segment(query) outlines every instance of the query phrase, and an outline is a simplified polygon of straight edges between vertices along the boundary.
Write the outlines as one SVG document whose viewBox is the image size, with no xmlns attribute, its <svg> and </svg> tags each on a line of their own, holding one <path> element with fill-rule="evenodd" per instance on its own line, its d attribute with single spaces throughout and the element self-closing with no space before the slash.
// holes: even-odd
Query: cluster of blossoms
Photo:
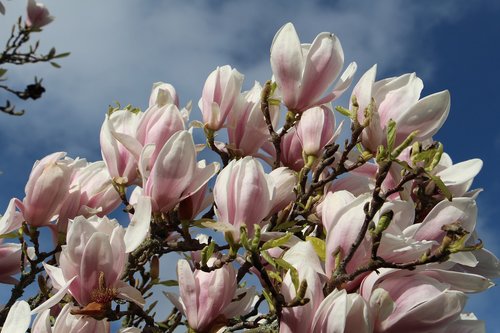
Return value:
<svg viewBox="0 0 500 333">
<path fill-rule="evenodd" d="M 420 98 L 423 83 L 414 73 L 376 81 L 376 66 L 368 70 L 354 86 L 349 107 L 334 108 L 350 120 L 351 136 L 340 144 L 342 124 L 337 124 L 332 103 L 350 87 L 357 67 L 353 62 L 344 71 L 344 54 L 339 40 L 331 33 L 320 33 L 311 44 L 301 44 L 293 25 L 288 23 L 277 32 L 271 47 L 272 80 L 242 93 L 243 75 L 229 66 L 219 67 L 207 77 L 199 104 L 203 121 L 189 120 L 191 103 L 181 108 L 175 87 L 163 82 L 154 85 L 146 112 L 129 106 L 109 109 L 99 134 L 103 161 L 90 163 L 83 159 L 71 159 L 61 152 L 46 156 L 36 163 L 27 182 L 24 199 L 13 198 L 0 222 L 1 239 L 16 237 L 20 241 L 0 244 L 0 282 L 14 284 L 13 295 L 0 313 L 4 332 L 46 332 L 110 332 L 111 321 L 122 320 L 122 332 L 171 332 L 185 324 L 189 332 L 223 332 L 257 328 L 267 331 L 298 332 L 484 332 L 484 323 L 463 312 L 468 293 L 481 292 L 492 286 L 491 279 L 500 276 L 499 260 L 482 246 L 475 232 L 477 216 L 476 198 L 481 190 L 469 190 L 483 163 L 477 159 L 454 164 L 441 145 L 431 139 L 445 121 L 450 108 L 450 94 L 446 91 Z M 165 286 L 159 272 L 160 258 L 167 258 L 173 251 L 182 254 L 176 269 L 179 294 L 164 292 L 174 308 L 166 319 L 155 316 L 154 305 L 145 307 L 153 287 Z M 38 234 L 43 227 L 52 232 L 53 251 L 42 251 Z M 38 277 L 39 293 L 27 301 L 20 301 L 22 290 Z M 106 217 L 120 206 L 129 214 L 127 222 Z M 213 151 L 221 162 L 208 163 L 198 157 L 208 151 Z M 193 131 L 203 131 L 207 144 L 194 144 Z M 214 139 L 226 137 L 226 143 Z"/>
</svg>

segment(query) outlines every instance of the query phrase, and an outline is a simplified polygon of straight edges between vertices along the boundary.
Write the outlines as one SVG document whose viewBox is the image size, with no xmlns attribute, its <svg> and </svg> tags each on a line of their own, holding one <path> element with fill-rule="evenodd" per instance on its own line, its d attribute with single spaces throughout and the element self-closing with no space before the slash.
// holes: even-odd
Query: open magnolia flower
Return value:
<svg viewBox="0 0 500 333">
<path fill-rule="evenodd" d="M 356 64 L 352 62 L 342 75 L 332 91 L 325 96 L 322 96 L 339 75 L 344 63 L 344 53 L 338 38 L 333 34 L 325 32 L 319 34 L 311 44 L 301 44 L 293 24 L 287 23 L 275 35 L 271 48 L 271 67 L 277 83 L 283 97 L 283 102 L 290 111 L 300 113 L 312 107 L 327 103 L 336 99 L 349 87 L 356 70 Z"/>
<path fill-rule="evenodd" d="M 433 136 L 443 124 L 447 117 L 450 109 L 450 93 L 446 90 L 430 95 L 420 99 L 420 94 L 423 88 L 423 82 L 415 73 L 407 74 L 398 77 L 375 81 L 376 65 L 365 73 L 353 89 L 353 95 L 358 105 L 357 114 L 358 120 L 361 124 L 366 120 L 365 110 L 370 109 L 368 116 L 369 125 L 362 134 L 363 145 L 374 153 L 379 145 L 387 145 L 386 138 L 389 120 L 395 121 L 397 125 L 395 145 L 402 143 L 412 132 L 417 131 L 416 138 L 421 141 Z"/>
<path fill-rule="evenodd" d="M 85 307 L 91 304 L 101 305 L 103 313 L 113 299 L 123 299 L 132 301 L 140 306 L 144 305 L 144 299 L 138 290 L 123 282 L 120 278 L 124 270 L 127 257 L 124 239 L 125 230 L 114 220 L 96 217 L 89 219 L 79 217 L 69 223 L 67 238 L 67 244 L 63 246 L 59 260 L 59 267 L 44 264 L 47 274 L 51 277 L 52 284 L 57 291 L 52 297 L 33 311 L 37 313 L 53 306 L 59 302 L 65 294 L 70 294 L 83 309 L 81 314 L 85 314 Z"/>
<path fill-rule="evenodd" d="M 196 270 L 194 273 L 186 260 L 179 260 L 177 264 L 177 274 L 179 282 L 180 292 L 180 297 L 166 292 L 166 295 L 187 318 L 190 328 L 196 331 L 205 331 L 214 326 L 222 326 L 225 322 L 225 318 L 229 318 L 236 314 L 244 314 L 248 312 L 254 297 L 252 290 L 248 290 L 242 293 L 241 290 L 237 290 L 236 277 L 236 272 L 232 266 L 225 266 L 219 269 L 209 273 Z M 214 263 L 215 257 L 208 261 L 209 266 Z M 244 296 L 238 299 L 238 292 Z"/>
</svg>

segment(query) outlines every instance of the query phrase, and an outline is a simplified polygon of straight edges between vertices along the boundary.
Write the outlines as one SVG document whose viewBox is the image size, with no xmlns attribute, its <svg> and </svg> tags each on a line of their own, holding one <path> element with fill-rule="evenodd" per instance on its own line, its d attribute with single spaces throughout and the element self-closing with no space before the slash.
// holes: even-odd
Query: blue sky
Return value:
<svg viewBox="0 0 500 333">
<path fill-rule="evenodd" d="M 71 57 L 60 61 L 62 69 L 55 69 L 50 66 L 25 66 L 9 73 L 12 82 L 27 83 L 36 75 L 43 77 L 47 92 L 41 100 L 25 105 L 29 112 L 24 117 L 16 118 L 0 115 L 0 171 L 0 212 L 12 196 L 23 197 L 25 183 L 34 160 L 54 151 L 67 151 L 71 157 L 80 156 L 92 161 L 100 159 L 98 134 L 107 106 L 115 101 L 146 107 L 152 83 L 159 81 L 171 82 L 178 90 L 182 105 L 191 100 L 197 104 L 205 78 L 218 65 L 230 64 L 245 75 L 245 88 L 250 88 L 255 80 L 263 82 L 270 77 L 269 49 L 273 36 L 279 27 L 289 21 L 293 22 L 302 40 L 310 42 L 319 32 L 330 31 L 338 35 L 344 48 L 346 62 L 355 61 L 359 64 L 357 78 L 374 63 L 378 64 L 378 79 L 414 71 L 425 81 L 424 96 L 447 88 L 451 91 L 452 105 L 448 120 L 435 139 L 443 142 L 446 150 L 456 162 L 478 157 L 484 161 L 484 166 L 474 185 L 486 189 L 479 197 L 479 232 L 487 247 L 500 255 L 500 227 L 497 222 L 500 211 L 496 198 L 500 196 L 500 179 L 497 175 L 500 150 L 500 134 L 498 130 L 500 99 L 498 88 L 500 49 L 497 45 L 500 32 L 500 4 L 493 1 L 369 1 L 286 1 L 244 0 L 222 1 L 105 1 L 46 0 L 46 4 L 57 19 L 38 36 L 46 50 L 55 45 L 59 51 L 72 51 Z M 471 298 L 468 309 L 487 322 L 488 332 L 500 332 L 500 319 L 496 302 L 500 295 L 499 287 Z M 25 1 L 3 1 L 8 15 L 0 18 L 0 31 L 6 32 L 17 14 L 24 13 Z M 193 114 L 200 111 L 194 106 Z"/>
</svg>

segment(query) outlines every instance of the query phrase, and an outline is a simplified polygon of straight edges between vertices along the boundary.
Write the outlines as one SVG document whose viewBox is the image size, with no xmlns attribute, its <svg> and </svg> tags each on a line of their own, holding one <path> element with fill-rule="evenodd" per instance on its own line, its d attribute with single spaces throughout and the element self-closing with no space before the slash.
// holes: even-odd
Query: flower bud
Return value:
<svg viewBox="0 0 500 333">
<path fill-rule="evenodd" d="M 146 146 L 146 148 L 141 156 L 141 174 L 143 175 L 144 191 L 144 195 L 152 198 L 153 212 L 167 212 L 173 208 L 182 200 L 190 196 L 200 190 L 218 170 L 219 167 L 217 163 L 213 163 L 206 165 L 205 161 L 196 162 L 196 149 L 191 134 L 187 131 L 179 131 L 172 136 L 161 149 L 156 160 L 149 176 L 144 172 L 149 162 L 147 148 L 152 146 Z"/>
<path fill-rule="evenodd" d="M 295 171 L 300 171 L 304 166 L 304 160 L 302 156 L 302 145 L 299 138 L 295 127 L 293 127 L 282 137 L 281 144 L 281 153 L 280 158 L 283 165 Z"/>
<path fill-rule="evenodd" d="M 170 84 L 161 82 L 156 82 L 158 83 L 153 84 L 153 89 L 149 101 L 149 107 L 156 106 L 160 107 L 164 106 L 168 104 L 173 104 L 179 107 L 179 99 L 176 92 L 175 88 Z"/>
<path fill-rule="evenodd" d="M 47 8 L 42 4 L 38 3 L 34 0 L 28 0 L 27 13 L 26 26 L 31 29 L 38 29 L 50 23 L 55 19 L 51 16 Z"/>
<path fill-rule="evenodd" d="M 59 212 L 61 205 L 69 193 L 69 188 L 74 168 L 79 162 L 78 160 L 64 159 L 65 153 L 52 153 L 36 163 L 35 163 L 25 188 L 26 195 L 20 208 L 27 223 L 37 227 L 49 224 Z"/>
<path fill-rule="evenodd" d="M 262 166 L 255 158 L 248 157 L 238 160 L 233 160 L 222 170 L 217 178 L 214 188 L 214 198 L 216 205 L 216 214 L 218 218 L 218 223 L 223 223 L 232 226 L 234 231 L 233 234 L 239 235 L 240 226 L 246 225 L 249 235 L 253 235 L 254 231 L 254 224 L 260 224 L 265 217 L 268 216 L 272 208 L 274 195 L 274 183 L 269 176 L 264 171 Z"/>
<path fill-rule="evenodd" d="M 190 328 L 198 332 L 208 331 L 211 326 L 223 313 L 225 309 L 231 302 L 235 294 L 237 285 L 236 280 L 236 273 L 234 269 L 231 265 L 225 265 L 221 268 L 210 272 L 206 272 L 198 270 L 193 272 L 189 264 L 186 260 L 180 259 L 177 265 L 177 274 L 179 283 L 180 297 L 170 293 L 165 294 L 175 306 L 186 316 Z M 208 263 L 210 266 L 216 258 L 212 258 Z"/>
<path fill-rule="evenodd" d="M 334 141 L 336 132 L 335 131 L 335 118 L 332 110 L 325 106 L 321 106 L 319 107 L 314 107 L 305 111 L 302 115 L 297 127 L 297 135 L 302 145 L 302 150 L 305 156 L 312 156 L 319 157 L 320 153 L 326 145 Z"/>
<path fill-rule="evenodd" d="M 223 127 L 227 116 L 235 104 L 240 93 L 243 80 L 243 75 L 236 70 L 227 65 L 222 67 L 217 67 L 217 69 L 210 74 L 205 83 L 202 94 L 202 97 L 199 102 L 199 106 L 202 112 L 203 120 L 204 123 L 207 128 L 216 131 Z"/>
<path fill-rule="evenodd" d="M 126 179 L 127 185 L 133 184 L 137 177 L 137 161 L 133 153 L 128 150 L 120 141 L 125 137 L 135 137 L 137 128 L 142 115 L 141 113 L 137 114 L 127 110 L 118 110 L 109 115 L 107 115 L 101 129 L 100 135 L 101 153 L 112 178 L 122 177 Z"/>
<path fill-rule="evenodd" d="M 185 129 L 183 118 L 179 110 L 175 104 L 167 104 L 163 106 L 154 105 L 149 108 L 144 113 L 141 120 L 138 125 L 137 129 L 136 138 L 141 145 L 144 146 L 151 144 L 155 144 L 155 149 L 150 160 L 149 167 L 151 169 L 160 151 L 171 136 L 177 132 Z"/>
</svg>

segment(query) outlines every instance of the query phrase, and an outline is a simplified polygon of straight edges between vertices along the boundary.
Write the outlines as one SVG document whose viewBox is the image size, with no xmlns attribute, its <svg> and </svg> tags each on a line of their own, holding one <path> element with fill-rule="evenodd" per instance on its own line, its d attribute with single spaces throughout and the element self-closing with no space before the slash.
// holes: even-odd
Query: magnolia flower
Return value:
<svg viewBox="0 0 500 333">
<path fill-rule="evenodd" d="M 357 198 L 346 190 L 333 193 L 328 193 L 325 198 L 322 204 L 322 222 L 326 232 L 326 257 L 325 268 L 326 274 L 330 277 L 335 267 L 335 263 L 336 255 L 346 256 L 357 237 L 361 229 L 365 216 L 363 208 L 365 204 L 370 198 L 369 194 L 362 195 Z M 370 256 L 369 247 L 370 243 L 362 242 L 347 266 L 347 271 L 350 272 L 364 263 L 366 263 Z"/>
<path fill-rule="evenodd" d="M 271 67 L 276 81 L 283 97 L 283 102 L 291 112 L 302 112 L 312 107 L 324 104 L 332 101 L 339 97 L 349 86 L 356 69 L 356 64 L 352 62 L 340 78 L 332 92 L 323 97 L 324 92 L 329 88 L 338 76 L 344 63 L 344 54 L 340 43 L 335 35 L 325 32 L 319 34 L 311 44 L 301 44 L 293 24 L 287 22 L 276 34 L 271 45 Z"/>
<path fill-rule="evenodd" d="M 50 23 L 54 20 L 54 17 L 50 15 L 49 11 L 42 3 L 38 3 L 34 0 L 28 0 L 26 26 L 31 29 L 39 29 L 44 26 Z"/>
<path fill-rule="evenodd" d="M 297 135 L 301 143 L 304 156 L 310 156 L 319 157 L 321 152 L 325 146 L 333 142 L 340 133 L 341 125 L 336 132 L 335 128 L 336 124 L 334 115 L 332 110 L 325 106 L 318 106 L 304 111 L 297 126 Z"/>
<path fill-rule="evenodd" d="M 3 239 L 0 238 L 0 283 L 9 283 L 14 284 L 18 282 L 14 276 L 20 272 L 21 267 L 22 249 L 22 245 L 18 243 L 3 243 Z M 20 228 L 23 220 L 21 213 L 16 211 L 15 203 L 17 199 L 11 199 L 4 215 L 0 219 L 0 235 L 8 234 Z"/>
<path fill-rule="evenodd" d="M 89 316 L 74 315 L 70 312 L 75 308 L 70 304 L 66 304 L 57 316 L 53 326 L 51 326 L 50 314 L 50 310 L 47 309 L 37 315 L 33 323 L 31 332 L 36 333 L 66 333 L 70 332 L 85 333 L 110 333 L 110 325 L 108 321 L 104 320 L 97 320 Z M 124 332 L 121 329 L 120 332 Z"/>
<path fill-rule="evenodd" d="M 217 173 L 219 166 L 216 162 L 206 165 L 205 161 L 196 162 L 196 151 L 192 136 L 188 131 L 179 131 L 170 138 L 161 149 L 150 173 L 146 170 L 153 152 L 154 146 L 149 145 L 144 148 L 141 157 L 140 171 L 143 177 L 144 191 L 143 195 L 151 198 L 153 211 L 156 212 L 167 212 L 176 206 L 179 202 L 195 193 L 199 190 Z"/>
<path fill-rule="evenodd" d="M 90 217 L 93 215 L 97 215 L 101 217 L 112 212 L 121 202 L 120 196 L 114 187 L 106 165 L 103 161 L 91 163 L 75 171 L 70 187 L 69 193 L 62 205 L 59 213 L 58 222 L 58 227 L 59 231 L 65 232 L 67 227 L 68 220 L 80 215 L 86 217 Z"/>
<path fill-rule="evenodd" d="M 270 214 L 277 213 L 283 209 L 296 199 L 296 195 L 294 189 L 297 179 L 296 173 L 290 169 L 285 167 L 281 167 L 275 169 L 270 172 L 269 176 L 273 180 L 274 184 L 275 194 L 272 203 L 272 208 Z"/>
<path fill-rule="evenodd" d="M 175 89 L 171 84 L 161 82 L 157 82 L 153 84 L 153 89 L 150 96 L 149 103 L 149 107 L 155 106 L 161 107 L 169 104 L 173 104 L 179 107 L 179 99 L 177 93 Z"/>
<path fill-rule="evenodd" d="M 302 154 L 302 144 L 297 132 L 296 127 L 293 127 L 283 136 L 281 142 L 280 146 L 281 150 L 280 160 L 283 165 L 293 170 L 299 172 L 304 166 L 304 160 Z"/>
<path fill-rule="evenodd" d="M 310 332 L 314 315 L 324 298 L 323 293 L 323 284 L 324 272 L 319 259 L 312 246 L 309 242 L 299 242 L 288 250 L 282 258 L 293 266 L 297 271 L 300 282 L 307 281 L 307 287 L 305 297 L 309 299 L 308 303 L 304 305 L 295 307 L 283 308 L 280 326 L 280 333 L 291 332 Z M 288 271 L 283 280 L 281 291 L 287 302 L 292 301 L 296 295 L 295 287 L 293 284 L 290 271 Z"/>
<path fill-rule="evenodd" d="M 85 161 L 83 160 L 73 160 L 65 157 L 66 153 L 60 152 L 51 154 L 36 162 L 32 170 L 28 181 L 25 188 L 26 195 L 22 202 L 16 200 L 16 203 L 27 223 L 36 227 L 47 225 L 59 214 L 59 210 L 64 201 L 69 194 L 70 185 L 74 171 Z"/>
<path fill-rule="evenodd" d="M 51 298 L 37 308 L 33 312 L 37 313 L 53 306 L 67 293 L 71 294 L 80 305 L 84 307 L 90 303 L 106 304 L 117 298 L 129 300 L 143 307 L 145 301 L 139 291 L 120 280 L 127 258 L 124 237 L 125 231 L 116 220 L 95 217 L 88 219 L 78 217 L 69 223 L 67 237 L 67 244 L 63 246 L 59 260 L 59 267 L 44 264 L 47 273 L 51 278 L 53 286 L 58 292 Z"/>
<path fill-rule="evenodd" d="M 395 140 L 396 146 L 403 142 L 411 132 L 418 130 L 415 139 L 421 141 L 431 137 L 440 129 L 447 117 L 450 107 L 450 95 L 447 90 L 433 94 L 421 99 L 420 94 L 423 88 L 422 80 L 413 73 L 394 78 L 390 78 L 375 82 L 376 64 L 365 73 L 353 89 L 352 97 L 356 97 L 359 107 L 357 115 L 359 123 L 363 124 L 365 119 L 365 110 L 373 99 L 374 103 L 369 125 L 362 133 L 362 144 L 374 153 L 379 145 L 387 145 L 386 138 L 386 132 L 389 120 L 395 121 L 397 128 Z"/>
<path fill-rule="evenodd" d="M 389 333 L 394 332 L 460 332 L 464 330 L 456 328 L 461 324 L 461 313 L 464 307 L 466 299 L 464 292 L 472 292 L 484 289 L 491 285 L 484 278 L 470 274 L 464 274 L 436 270 L 413 272 L 402 270 L 382 269 L 378 272 L 373 272 L 365 278 L 360 288 L 360 292 L 364 299 L 369 302 L 375 321 L 375 332 Z M 451 326 L 458 329 L 451 331 Z M 463 323 L 468 327 L 468 323 Z"/>
<path fill-rule="evenodd" d="M 373 333 L 373 324 L 371 311 L 366 301 L 358 293 L 347 293 L 344 289 L 340 291 L 335 290 L 327 296 L 319 306 L 313 319 L 312 329 L 309 332 L 316 333 L 348 333 L 352 332 L 361 333 Z"/>
<path fill-rule="evenodd" d="M 215 212 L 218 218 L 217 225 L 232 231 L 234 236 L 238 236 L 240 232 L 240 226 L 246 226 L 250 235 L 254 234 L 254 224 L 261 224 L 262 220 L 268 216 L 273 207 L 274 193 L 274 183 L 269 175 L 265 173 L 261 164 L 255 159 L 251 157 L 246 157 L 239 160 L 232 160 L 220 173 L 217 178 L 214 188 L 214 200 L 216 205 Z"/>
<path fill-rule="evenodd" d="M 205 83 L 200 101 L 198 105 L 202 112 L 203 120 L 206 127 L 214 131 L 222 128 L 229 113 L 236 103 L 240 93 L 244 76 L 234 69 L 227 65 L 222 67 L 217 67 L 217 69 L 210 74 Z"/>
<path fill-rule="evenodd" d="M 262 86 L 256 81 L 252 89 L 242 94 L 227 117 L 227 127 L 229 142 L 231 149 L 235 149 L 243 156 L 255 155 L 260 148 L 267 142 L 270 141 L 270 134 L 263 114 L 261 108 L 261 96 Z M 279 114 L 279 108 L 270 104 L 270 115 L 273 126 L 277 126 Z"/>
<path fill-rule="evenodd" d="M 155 104 L 147 109 L 144 113 L 141 120 L 138 125 L 135 137 L 141 147 L 151 144 L 155 144 L 155 149 L 151 156 L 148 167 L 151 169 L 165 143 L 176 133 L 185 129 L 184 121 L 178 107 L 174 104 L 166 104 L 162 106 L 159 106 Z"/>
<path fill-rule="evenodd" d="M 436 247 L 441 243 L 446 233 L 443 229 L 444 225 L 457 224 L 468 233 L 462 237 L 465 242 L 475 229 L 477 218 L 477 205 L 473 198 L 462 197 L 460 198 L 455 198 L 451 201 L 445 200 L 440 202 L 430 211 L 422 222 L 414 226 L 410 235 L 414 239 L 418 241 L 435 241 Z M 450 256 L 451 261 L 469 266 L 473 266 L 477 265 L 477 260 L 472 252 L 461 252 L 455 253 Z"/>
<path fill-rule="evenodd" d="M 174 294 L 168 293 L 165 294 L 174 305 L 178 309 L 186 316 L 190 328 L 198 332 L 208 331 L 211 326 L 217 325 L 216 321 L 222 316 L 222 321 L 225 321 L 224 311 L 231 303 L 235 295 L 237 285 L 236 280 L 236 272 L 231 265 L 225 265 L 221 268 L 210 272 L 204 272 L 197 269 L 194 273 L 186 260 L 182 259 L 177 262 L 177 274 L 179 283 L 180 297 Z M 209 259 L 208 265 L 211 265 L 216 258 Z"/>
<path fill-rule="evenodd" d="M 0 283 L 16 284 L 18 281 L 14 276 L 18 274 L 21 270 L 22 254 L 22 245 L 17 243 L 3 243 L 3 239 L 0 239 Z"/>
<path fill-rule="evenodd" d="M 137 156 L 131 151 L 130 147 L 124 145 L 125 142 L 128 142 L 127 137 L 134 137 L 143 113 L 136 114 L 128 110 L 116 110 L 111 115 L 107 115 L 101 128 L 100 137 L 101 150 L 102 156 L 112 178 L 122 177 L 128 185 L 133 184 L 138 177 L 137 168 Z M 140 150 L 140 147 L 135 149 Z"/>
</svg>

